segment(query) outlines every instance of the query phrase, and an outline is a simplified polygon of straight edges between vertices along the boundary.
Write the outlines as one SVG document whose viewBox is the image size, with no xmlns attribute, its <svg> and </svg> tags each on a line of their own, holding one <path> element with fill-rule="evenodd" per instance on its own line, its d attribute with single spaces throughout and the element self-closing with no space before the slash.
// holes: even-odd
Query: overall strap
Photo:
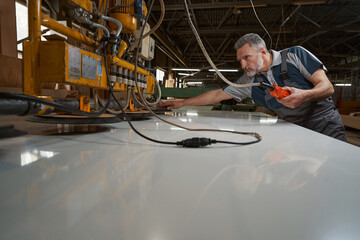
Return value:
<svg viewBox="0 0 360 240">
<path fill-rule="evenodd" d="M 284 81 L 287 80 L 289 80 L 289 78 L 287 74 L 288 71 L 287 66 L 286 58 L 287 58 L 288 49 L 284 49 L 281 53 L 281 72 L 280 74 Z"/>
</svg>

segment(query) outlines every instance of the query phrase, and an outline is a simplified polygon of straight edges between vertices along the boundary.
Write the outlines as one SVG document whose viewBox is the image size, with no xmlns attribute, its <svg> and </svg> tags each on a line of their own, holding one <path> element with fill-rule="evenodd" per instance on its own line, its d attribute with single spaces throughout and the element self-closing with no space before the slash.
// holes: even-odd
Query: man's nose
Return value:
<svg viewBox="0 0 360 240">
<path fill-rule="evenodd" d="M 244 60 L 242 60 L 240 61 L 242 69 L 245 69 L 247 64 L 246 65 L 246 61 Z"/>
</svg>

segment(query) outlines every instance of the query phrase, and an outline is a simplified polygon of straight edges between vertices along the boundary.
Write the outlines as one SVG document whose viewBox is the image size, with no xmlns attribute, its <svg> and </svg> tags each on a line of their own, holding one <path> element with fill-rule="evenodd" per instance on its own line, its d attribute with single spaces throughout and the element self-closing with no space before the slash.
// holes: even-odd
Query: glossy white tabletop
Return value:
<svg viewBox="0 0 360 240">
<path fill-rule="evenodd" d="M 204 239 L 241 240 L 360 240 L 360 148 L 274 118 L 258 113 L 222 112 L 201 112 L 190 111 L 164 116 L 168 120 L 194 128 L 213 128 L 244 131 L 257 131 L 264 139 L 259 143 L 247 146 L 235 146 L 218 144 L 199 149 L 192 149 L 162 145 L 150 142 L 136 135 L 125 122 L 101 125 L 109 128 L 108 131 L 90 134 L 70 135 L 55 134 L 58 126 L 47 124 L 25 123 L 18 117 L 8 118 L 15 119 L 8 123 L 0 116 L 0 125 L 13 124 L 19 129 L 29 131 L 23 136 L 0 139 L 0 239 L 108 239 L 141 240 Z M 196 136 L 213 138 L 231 141 L 248 141 L 251 137 L 223 133 L 189 132 L 152 119 L 132 122 L 138 130 L 150 137 L 166 141 L 177 141 Z"/>
</svg>

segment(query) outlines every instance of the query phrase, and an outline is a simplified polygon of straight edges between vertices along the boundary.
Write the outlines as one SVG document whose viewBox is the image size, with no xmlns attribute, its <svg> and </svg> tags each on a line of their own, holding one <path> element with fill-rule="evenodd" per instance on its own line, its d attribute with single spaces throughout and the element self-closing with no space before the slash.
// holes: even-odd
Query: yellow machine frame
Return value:
<svg viewBox="0 0 360 240">
<path fill-rule="evenodd" d="M 135 31 L 137 27 L 137 19 L 134 15 L 134 11 L 133 7 L 127 6 L 126 7 L 122 7 L 117 9 L 116 11 L 114 10 L 109 13 L 109 16 L 113 18 L 117 19 L 122 23 L 123 27 L 123 32 L 127 33 L 131 33 Z M 134 3 L 135 0 L 121 0 L 121 4 L 125 5 L 129 5 L 133 3 Z M 116 5 L 117 0 L 110 0 L 109 5 L 110 8 Z M 143 14 L 147 16 L 147 9 L 145 6 L 143 9 Z M 117 27 L 112 23 L 110 23 L 110 26 L 115 27 Z M 144 5 L 144 1 L 142 0 L 142 1 Z"/>
<path fill-rule="evenodd" d="M 91 1 L 89 0 L 72 0 L 73 3 L 85 9 L 89 12 L 93 12 L 93 6 Z"/>
<path fill-rule="evenodd" d="M 85 36 L 79 32 L 61 24 L 41 12 L 41 0 L 28 0 L 29 26 L 29 40 L 24 42 L 24 79 L 23 90 L 25 94 L 35 96 L 42 96 L 42 83 L 47 82 L 51 82 L 62 83 L 85 86 L 101 89 L 109 89 L 106 77 L 105 65 L 103 57 L 95 53 L 72 45 L 64 41 L 41 41 L 41 25 L 46 27 L 86 45 L 93 48 L 98 42 Z M 96 59 L 102 66 L 96 66 L 97 69 L 101 69 L 101 74 L 97 74 L 95 80 L 86 78 L 82 76 L 78 79 L 73 79 L 69 74 L 69 48 L 74 48 L 80 52 L 80 56 L 87 56 L 92 59 Z M 119 50 L 118 56 L 112 56 L 108 55 L 108 67 L 115 65 L 134 72 L 134 65 L 125 61 L 120 58 L 126 49 L 125 43 Z M 155 80 L 149 72 L 143 69 L 138 67 L 137 73 L 147 77 L 147 93 L 154 94 Z M 114 91 L 127 91 L 127 85 L 115 82 L 114 87 Z M 102 0 L 99 0 L 99 6 L 102 6 Z M 79 2 L 81 4 L 82 1 L 72 1 L 75 3 Z M 86 10 L 90 7 L 86 5 Z"/>
</svg>

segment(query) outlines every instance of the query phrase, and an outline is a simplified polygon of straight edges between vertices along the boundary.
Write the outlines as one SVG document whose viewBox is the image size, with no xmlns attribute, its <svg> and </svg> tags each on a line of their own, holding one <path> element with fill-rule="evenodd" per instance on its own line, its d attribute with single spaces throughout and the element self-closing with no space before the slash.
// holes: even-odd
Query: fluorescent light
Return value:
<svg viewBox="0 0 360 240">
<path fill-rule="evenodd" d="M 187 82 L 187 85 L 194 85 L 201 84 L 204 82 Z"/>
<path fill-rule="evenodd" d="M 185 73 L 178 73 L 178 75 L 185 76 L 193 76 L 193 74 Z"/>
<path fill-rule="evenodd" d="M 173 71 L 200 71 L 200 69 L 190 69 L 176 68 L 172 68 Z"/>
<path fill-rule="evenodd" d="M 217 69 L 221 72 L 237 72 L 240 70 L 236 69 Z M 208 71 L 215 72 L 215 70 L 213 69 L 211 69 Z"/>
<path fill-rule="evenodd" d="M 352 84 L 351 84 L 337 83 L 339 84 L 335 84 L 335 86 L 352 86 Z"/>
</svg>

